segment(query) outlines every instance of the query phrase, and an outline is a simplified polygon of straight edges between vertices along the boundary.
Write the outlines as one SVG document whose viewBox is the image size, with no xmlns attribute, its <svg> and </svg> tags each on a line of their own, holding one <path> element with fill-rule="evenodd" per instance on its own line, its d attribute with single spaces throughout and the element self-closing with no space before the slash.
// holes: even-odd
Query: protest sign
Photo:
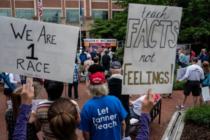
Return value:
<svg viewBox="0 0 210 140">
<path fill-rule="evenodd" d="M 177 76 L 176 80 L 179 80 L 180 79 L 185 75 L 187 68 L 180 68 L 182 69 L 178 69 L 177 72 Z"/>
<path fill-rule="evenodd" d="M 30 108 L 34 111 L 38 110 L 37 109 L 37 105 L 38 107 L 39 102 L 46 101 L 43 99 L 39 99 L 41 100 L 32 100 L 32 108 Z M 8 108 L 12 108 L 12 103 L 10 99 L 8 102 L 7 100 Z"/>
<path fill-rule="evenodd" d="M 78 27 L 62 25 L 28 20 L 14 18 L 4 17 L 0 17 L 0 43 L 1 41 L 0 50 L 0 69 L 1 71 L 13 73 L 27 76 L 47 79 L 59 81 L 68 82 L 69 83 L 73 81 L 73 75 L 75 60 L 78 38 L 79 29 Z"/>
<path fill-rule="evenodd" d="M 126 40 L 124 57 L 123 78 L 122 88 L 123 90 L 123 94 L 143 94 L 147 93 L 150 87 L 154 93 L 171 93 L 172 91 L 174 73 L 175 63 L 176 48 L 179 31 L 182 12 L 182 8 L 177 7 L 163 6 L 148 5 L 134 4 L 129 4 L 129 10 L 127 26 L 127 33 Z"/>
<path fill-rule="evenodd" d="M 209 91 L 209 87 L 207 86 L 208 87 L 203 87 L 202 90 L 202 94 L 204 102 L 207 101 L 209 101 L 210 99 Z"/>
</svg>

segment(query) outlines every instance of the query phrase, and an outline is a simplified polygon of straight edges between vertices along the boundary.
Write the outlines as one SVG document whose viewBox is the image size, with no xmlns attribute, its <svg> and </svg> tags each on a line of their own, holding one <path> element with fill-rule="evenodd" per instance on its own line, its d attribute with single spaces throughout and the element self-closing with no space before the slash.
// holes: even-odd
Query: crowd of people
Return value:
<svg viewBox="0 0 210 140">
<path fill-rule="evenodd" d="M 122 64 L 114 59 L 112 54 L 110 58 L 110 50 L 104 50 L 101 55 L 94 50 L 89 54 L 88 52 L 78 50 L 75 62 L 74 68 L 73 83 L 69 83 L 68 98 L 61 98 L 65 83 L 56 81 L 33 78 L 33 87 L 30 87 L 30 80 L 24 79 L 20 81 L 15 81 L 13 73 L 3 73 L 6 78 L 3 79 L 4 83 L 4 93 L 6 96 L 6 101 L 11 100 L 12 104 L 12 108 L 9 108 L 6 113 L 5 118 L 7 124 L 8 138 L 10 140 L 38 140 L 37 133 L 42 130 L 42 136 L 44 140 L 78 140 L 78 136 L 77 129 L 81 130 L 85 140 L 125 139 L 130 140 L 130 119 L 133 118 L 140 120 L 140 126 L 136 138 L 138 140 L 149 140 L 149 123 L 150 117 L 149 113 L 156 101 L 160 98 L 159 94 L 153 95 L 151 89 L 149 89 L 148 94 L 140 96 L 137 100 L 133 101 L 130 100 L 130 95 L 122 95 Z M 195 52 L 184 51 L 182 47 L 178 53 L 178 60 L 179 68 L 187 67 L 186 74 L 180 79 L 176 80 L 177 83 L 187 79 L 187 82 L 185 86 L 183 99 L 181 105 L 177 106 L 177 109 L 184 109 L 184 105 L 191 91 L 193 96 L 194 104 L 195 106 L 197 103 L 197 97 L 200 96 L 200 101 L 202 104 L 201 88 L 200 84 L 204 87 L 209 85 L 203 83 L 209 76 L 209 62 L 207 61 L 206 51 L 202 51 L 199 57 L 195 57 Z M 86 91 L 92 98 L 84 104 L 81 112 L 76 101 L 80 98 L 78 94 L 78 86 L 82 75 L 85 77 L 86 87 Z M 42 99 L 44 89 L 45 87 L 48 97 L 48 98 L 38 104 L 36 112 L 31 109 L 33 99 Z M 23 84 L 22 87 L 14 89 L 10 86 L 13 84 Z M 197 63 L 200 58 L 203 67 L 198 66 Z M 72 85 L 74 88 L 74 101 L 72 95 Z M 107 73 L 110 73 L 109 79 L 106 77 Z M 191 61 L 192 65 L 188 66 Z"/>
<path fill-rule="evenodd" d="M 130 95 L 122 95 L 122 64 L 119 62 L 111 58 L 108 50 L 105 50 L 100 59 L 96 53 L 89 54 L 82 51 L 80 55 L 76 55 L 81 59 L 76 59 L 74 67 L 73 83 L 69 83 L 68 98 L 61 98 L 65 83 L 56 81 L 33 78 L 33 87 L 30 87 L 30 81 L 29 79 L 25 85 L 26 78 L 25 81 L 14 81 L 14 75 L 11 73 L 3 73 L 8 77 L 9 83 L 22 84 L 24 85 L 22 87 L 12 90 L 9 86 L 4 89 L 4 94 L 10 96 L 9 101 L 11 98 L 12 107 L 7 110 L 5 117 L 9 140 L 38 140 L 37 133 L 42 130 L 42 136 L 44 140 L 53 140 L 57 139 L 62 140 L 78 140 L 77 129 L 82 130 L 82 133 L 85 140 L 112 139 L 121 139 L 130 140 L 130 118 L 129 99 Z M 149 113 L 154 104 L 155 97 L 150 89 L 144 99 L 139 102 L 139 106 L 138 119 L 142 122 L 136 137 L 137 140 L 144 140 L 149 139 L 149 121 L 150 117 Z M 78 95 L 78 85 L 82 76 L 85 76 L 86 86 L 86 91 L 92 98 L 84 104 L 81 112 L 76 101 L 81 98 Z M 32 99 L 42 99 L 44 87 L 48 96 L 46 100 L 39 102 L 36 111 L 31 110 L 32 104 L 31 106 Z M 74 88 L 74 101 L 72 97 L 72 85 Z M 105 71 L 111 75 L 107 80 Z M 84 68 L 84 74 L 81 69 Z M 6 83 L 6 79 L 2 80 Z"/>
<path fill-rule="evenodd" d="M 36 112 L 32 111 L 31 109 L 35 91 L 34 87 L 30 87 L 30 80 L 20 88 L 15 89 L 12 93 L 12 108 L 7 110 L 5 117 L 7 125 L 8 135 L 8 139 L 13 140 L 38 140 L 37 132 L 42 131 L 43 140 L 52 140 L 56 139 L 61 140 L 78 140 L 77 129 L 82 130 L 84 139 L 86 140 L 111 139 L 123 139 L 129 136 L 129 95 L 121 95 L 121 84 L 122 80 L 120 77 L 120 72 L 121 66 L 119 62 L 114 62 L 111 66 L 113 74 L 112 78 L 108 81 L 101 72 L 97 72 L 91 75 L 88 87 L 89 93 L 92 98 L 84 104 L 81 112 L 76 102 L 70 99 L 61 97 L 65 83 L 55 81 L 47 80 L 44 85 L 45 88 L 48 95 L 48 99 L 38 104 Z M 141 104 L 141 117 L 139 117 L 141 122 L 139 130 L 136 137 L 137 140 L 144 140 L 149 139 L 149 120 L 150 116 L 149 113 L 154 104 L 155 95 L 153 94 L 150 88 L 148 92 Z M 116 83 L 118 90 L 114 89 L 115 83 L 112 82 L 119 80 Z"/>
<path fill-rule="evenodd" d="M 175 107 L 178 109 L 185 109 L 184 105 L 187 99 L 187 98 L 190 94 L 192 91 L 194 107 L 195 105 L 196 107 L 198 98 L 199 98 L 201 105 L 203 102 L 202 91 L 202 87 L 210 87 L 210 78 L 209 59 L 210 58 L 208 54 L 207 56 L 207 52 L 206 49 L 202 49 L 199 55 L 196 57 L 195 53 L 192 49 L 190 54 L 189 55 L 189 51 L 185 51 L 181 48 L 178 53 L 178 62 L 179 68 L 183 68 L 187 67 L 185 75 L 181 78 L 176 80 L 176 82 L 180 82 L 184 80 L 188 80 L 187 81 L 184 88 L 184 93 L 182 101 L 182 104 L 178 106 Z M 198 61 L 200 60 L 201 62 L 201 66 L 198 65 Z M 189 63 L 189 62 L 191 62 L 190 66 Z"/>
</svg>

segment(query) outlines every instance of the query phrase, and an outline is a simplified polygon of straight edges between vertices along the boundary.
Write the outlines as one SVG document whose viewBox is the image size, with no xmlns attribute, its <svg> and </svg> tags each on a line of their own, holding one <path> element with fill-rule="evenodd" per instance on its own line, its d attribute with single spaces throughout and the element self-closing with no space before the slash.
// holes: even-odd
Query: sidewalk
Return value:
<svg viewBox="0 0 210 140">
<path fill-rule="evenodd" d="M 150 140 L 160 140 L 173 114 L 176 110 L 175 106 L 181 104 L 181 100 L 183 95 L 183 91 L 174 91 L 172 95 L 172 98 L 162 98 L 162 105 L 161 122 L 159 126 L 158 121 L 158 115 L 157 117 L 150 126 Z M 5 101 L 5 97 L 3 94 L 3 89 L 0 89 L 0 133 L 0 140 L 6 140 L 6 127 L 5 116 L 6 110 Z M 91 97 L 85 93 L 86 87 L 85 88 L 85 83 L 80 83 L 79 86 L 79 92 L 80 100 L 77 101 L 77 102 L 79 106 L 81 110 L 82 108 L 84 103 L 90 99 Z M 192 106 L 193 104 L 193 100 L 192 96 L 189 96 L 189 98 L 187 100 L 185 107 L 188 108 Z M 64 90 L 62 97 L 68 96 L 68 86 L 66 86 L 66 90 Z M 133 95 L 132 98 L 132 100 L 134 100 L 138 98 L 140 96 L 138 95 Z M 82 134 L 80 130 L 79 132 L 79 136 L 80 140 L 84 140 L 82 136 Z M 40 140 L 42 140 L 41 132 L 39 132 L 38 135 Z M 44 99 L 48 98 L 47 97 L 46 91 L 44 94 Z M 131 138 L 134 140 L 135 140 L 135 138 Z"/>
</svg>

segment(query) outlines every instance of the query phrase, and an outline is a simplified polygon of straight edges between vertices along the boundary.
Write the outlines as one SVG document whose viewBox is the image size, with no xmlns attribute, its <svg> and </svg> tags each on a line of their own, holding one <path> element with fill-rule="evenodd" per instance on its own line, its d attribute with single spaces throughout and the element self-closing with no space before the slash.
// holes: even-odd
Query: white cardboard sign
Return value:
<svg viewBox="0 0 210 140">
<path fill-rule="evenodd" d="M 36 111 L 37 109 L 37 105 L 38 107 L 39 102 L 46 101 L 45 99 L 41 99 L 39 100 L 32 100 L 32 106 L 31 110 Z M 7 100 L 8 108 L 12 108 L 12 103 L 10 99 L 8 102 Z"/>
<path fill-rule="evenodd" d="M 210 101 L 209 87 L 208 86 L 206 87 L 202 87 L 202 94 L 204 102 L 206 101 Z"/>
<path fill-rule="evenodd" d="M 143 94 L 147 93 L 149 88 L 152 88 L 153 93 L 171 93 L 172 91 L 174 72 L 175 62 L 176 48 L 180 25 L 182 12 L 182 8 L 177 7 L 163 6 L 148 5 L 134 4 L 129 4 L 129 10 L 127 26 L 127 34 L 125 47 L 124 62 L 123 87 L 123 94 Z"/>
<path fill-rule="evenodd" d="M 73 81 L 73 75 L 75 60 L 78 37 L 79 29 L 78 27 L 62 25 L 28 20 L 14 18 L 4 17 L 0 16 L 0 43 L 1 41 L 0 50 L 0 70 L 6 72 L 14 73 L 27 76 L 47 79 L 59 81 L 68 82 L 69 83 Z"/>
</svg>

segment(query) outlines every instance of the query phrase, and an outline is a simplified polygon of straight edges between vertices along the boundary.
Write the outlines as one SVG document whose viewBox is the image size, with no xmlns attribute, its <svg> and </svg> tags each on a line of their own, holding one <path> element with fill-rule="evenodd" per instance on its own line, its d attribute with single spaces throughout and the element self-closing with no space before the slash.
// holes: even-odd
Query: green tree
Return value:
<svg viewBox="0 0 210 140">
<path fill-rule="evenodd" d="M 182 16 L 179 37 L 178 42 L 181 43 L 185 43 L 200 44 L 203 46 L 209 47 L 210 45 L 210 0 L 119 0 L 115 3 L 122 6 L 125 10 L 123 12 L 117 13 L 114 15 L 113 19 L 105 20 L 97 19 L 93 19 L 95 20 L 97 24 L 91 24 L 92 29 L 88 31 L 91 34 L 95 36 L 95 38 L 115 38 L 119 40 L 125 39 L 126 35 L 127 23 L 128 11 L 128 7 L 129 3 L 147 4 L 154 5 L 161 5 L 174 6 L 183 7 L 183 11 Z"/>
</svg>

